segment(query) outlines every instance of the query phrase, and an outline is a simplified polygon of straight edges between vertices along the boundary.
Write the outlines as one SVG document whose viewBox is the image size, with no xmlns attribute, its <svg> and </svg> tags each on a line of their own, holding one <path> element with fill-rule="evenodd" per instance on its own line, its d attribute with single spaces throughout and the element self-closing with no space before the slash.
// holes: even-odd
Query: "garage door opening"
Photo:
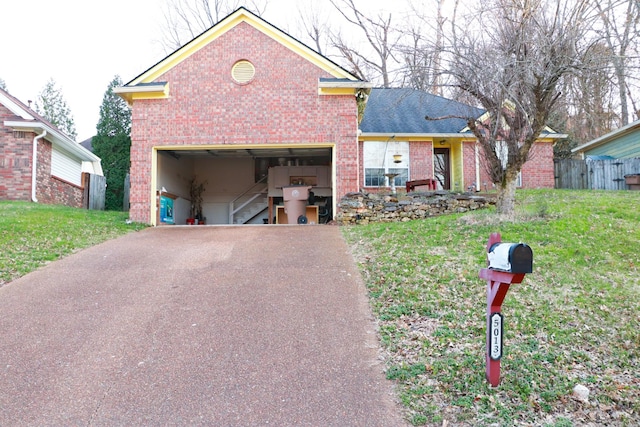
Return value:
<svg viewBox="0 0 640 427">
<path fill-rule="evenodd" d="M 285 223 L 287 219 L 283 207 L 283 196 L 282 187 L 293 185 L 311 186 L 307 223 L 325 223 L 333 218 L 333 196 L 335 186 L 333 180 L 333 145 L 296 146 L 190 147 L 157 147 L 155 183 L 156 193 L 156 225 L 208 224 L 212 225 L 235 224 L 268 224 Z M 200 204 L 193 188 L 199 186 L 202 190 Z"/>
</svg>

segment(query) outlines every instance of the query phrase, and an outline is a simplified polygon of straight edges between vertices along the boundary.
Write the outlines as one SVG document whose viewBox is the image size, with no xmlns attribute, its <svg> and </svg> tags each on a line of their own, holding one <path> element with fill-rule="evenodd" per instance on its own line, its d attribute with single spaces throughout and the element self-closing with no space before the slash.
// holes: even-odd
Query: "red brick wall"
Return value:
<svg viewBox="0 0 640 427">
<path fill-rule="evenodd" d="M 359 189 L 357 129 L 357 106 L 354 96 L 318 96 L 318 78 L 331 76 L 272 39 L 245 23 L 241 23 L 157 79 L 169 83 L 170 99 L 134 101 L 132 114 L 131 183 L 131 217 L 134 221 L 149 222 L 152 147 L 165 145 L 315 143 L 336 143 L 337 196 Z M 249 60 L 256 68 L 255 80 L 245 85 L 238 85 L 231 79 L 231 69 L 236 60 Z"/>
<path fill-rule="evenodd" d="M 51 175 L 52 144 L 48 141 L 41 139 L 38 143 L 37 180 L 36 189 L 36 197 L 39 203 L 52 204 L 59 204 L 79 208 L 83 208 L 83 188 Z"/>
<path fill-rule="evenodd" d="M 555 184 L 554 174 L 553 151 L 553 144 L 550 142 L 540 142 L 533 145 L 529 155 L 529 159 L 524 165 L 522 169 L 522 188 L 554 188 Z"/>
<path fill-rule="evenodd" d="M 522 186 L 518 188 L 554 188 L 555 184 L 554 174 L 553 151 L 553 144 L 550 142 L 536 142 L 532 148 L 529 155 L 529 159 L 524 165 L 521 171 L 522 179 Z M 492 183 L 486 171 L 484 159 L 482 155 L 482 150 L 480 150 L 481 157 L 480 165 L 482 190 L 485 190 L 485 183 L 487 183 L 487 189 L 490 190 L 494 188 Z"/>
<path fill-rule="evenodd" d="M 3 126 L 5 120 L 14 117 L 8 109 L 0 104 L 0 199 L 5 200 L 31 200 L 31 165 L 33 133 L 26 132 L 21 134 L 14 133 L 12 129 Z"/>
<path fill-rule="evenodd" d="M 476 176 L 477 178 L 476 170 L 478 169 L 476 166 L 476 141 L 464 141 L 462 149 L 463 151 L 463 190 L 466 191 L 472 186 L 476 187 Z"/>
<path fill-rule="evenodd" d="M 362 141 L 358 141 L 358 175 L 360 178 L 362 185 L 358 187 L 358 191 L 364 187 L 365 180 L 364 175 L 364 142 Z"/>
<path fill-rule="evenodd" d="M 37 134 L 30 132 L 14 132 L 11 128 L 0 127 L 0 194 L 0 200 L 18 200 L 31 201 L 32 161 L 33 140 Z M 36 197 L 39 203 L 60 204 L 75 207 L 83 207 L 83 188 L 51 176 L 51 156 L 52 148 L 51 143 L 43 138 L 38 141 L 37 154 L 38 158 L 36 184 Z M 13 118 L 12 113 L 0 104 L 0 126 L 9 118 Z"/>
</svg>

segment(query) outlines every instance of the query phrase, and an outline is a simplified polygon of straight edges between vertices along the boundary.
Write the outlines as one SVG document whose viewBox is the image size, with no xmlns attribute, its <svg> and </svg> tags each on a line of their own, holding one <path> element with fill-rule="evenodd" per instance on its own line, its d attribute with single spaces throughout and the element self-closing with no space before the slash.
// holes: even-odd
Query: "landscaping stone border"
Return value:
<svg viewBox="0 0 640 427">
<path fill-rule="evenodd" d="M 495 200 L 492 196 L 477 195 L 469 193 L 453 193 L 446 191 L 436 191 L 432 192 L 415 192 L 399 195 L 394 195 L 375 193 L 368 194 L 361 192 L 346 194 L 340 201 L 335 221 L 340 225 L 364 224 L 382 222 L 403 222 L 445 214 L 460 213 L 486 208 L 495 204 Z"/>
</svg>

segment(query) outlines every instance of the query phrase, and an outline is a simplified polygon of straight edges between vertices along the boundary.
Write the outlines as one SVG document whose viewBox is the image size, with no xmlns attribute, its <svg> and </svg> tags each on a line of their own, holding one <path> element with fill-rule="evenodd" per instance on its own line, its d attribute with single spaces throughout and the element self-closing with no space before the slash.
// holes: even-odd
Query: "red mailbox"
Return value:
<svg viewBox="0 0 640 427">
<path fill-rule="evenodd" d="M 503 352 L 503 317 L 501 311 L 502 304 L 511 284 L 522 283 L 526 273 L 532 272 L 532 264 L 533 258 L 531 248 L 523 243 L 514 244 L 501 242 L 501 237 L 499 233 L 493 233 L 490 237 L 487 246 L 488 263 L 490 267 L 480 270 L 479 278 L 487 280 L 487 323 L 486 346 L 486 377 L 493 388 L 500 383 L 500 363 Z"/>
</svg>

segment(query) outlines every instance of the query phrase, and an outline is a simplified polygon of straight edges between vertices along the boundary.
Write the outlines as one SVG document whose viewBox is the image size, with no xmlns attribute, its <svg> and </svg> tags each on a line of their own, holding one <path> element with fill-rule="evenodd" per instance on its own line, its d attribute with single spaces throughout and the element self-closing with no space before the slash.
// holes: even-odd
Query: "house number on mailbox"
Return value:
<svg viewBox="0 0 640 427">
<path fill-rule="evenodd" d="M 490 354 L 490 358 L 493 360 L 497 360 L 501 359 L 502 355 L 502 351 L 503 343 L 502 337 L 503 317 L 500 313 L 492 313 L 490 317 Z"/>
</svg>

